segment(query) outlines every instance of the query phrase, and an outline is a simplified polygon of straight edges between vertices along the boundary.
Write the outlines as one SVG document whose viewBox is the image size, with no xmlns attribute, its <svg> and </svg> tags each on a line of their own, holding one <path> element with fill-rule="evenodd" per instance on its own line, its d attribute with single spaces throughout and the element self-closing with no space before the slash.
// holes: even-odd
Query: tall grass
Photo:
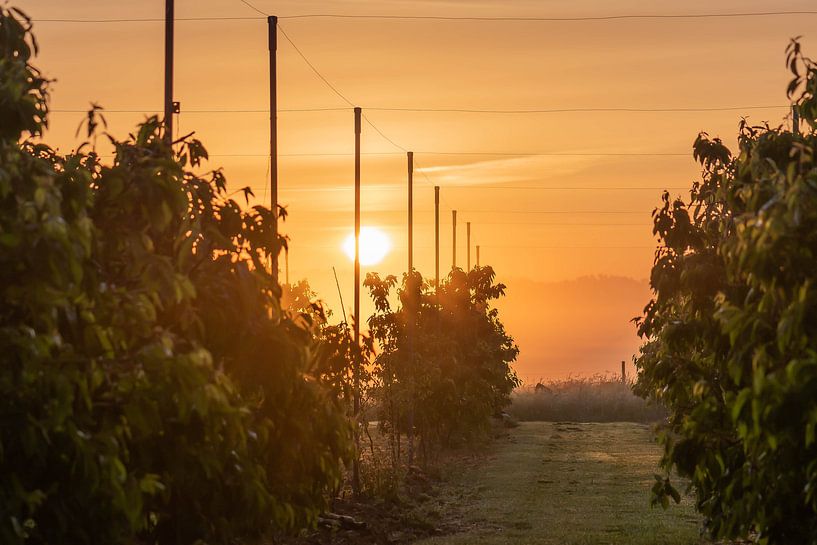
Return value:
<svg viewBox="0 0 817 545">
<path fill-rule="evenodd" d="M 573 377 L 563 380 L 541 382 L 535 385 L 521 387 L 512 394 L 510 407 L 507 412 L 513 417 L 521 421 L 566 421 L 589 422 L 630 422 L 649 423 L 664 419 L 667 414 L 664 408 L 637 396 L 632 391 L 632 384 L 623 382 L 618 377 L 609 375 L 596 375 L 589 377 Z"/>
</svg>

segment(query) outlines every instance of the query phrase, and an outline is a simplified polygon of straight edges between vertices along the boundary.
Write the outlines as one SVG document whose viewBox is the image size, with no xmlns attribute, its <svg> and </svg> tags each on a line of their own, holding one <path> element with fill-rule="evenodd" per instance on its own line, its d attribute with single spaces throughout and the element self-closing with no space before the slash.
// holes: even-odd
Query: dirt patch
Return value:
<svg viewBox="0 0 817 545">
<path fill-rule="evenodd" d="M 274 543 L 284 545 L 386 545 L 410 543 L 427 538 L 459 533 L 470 529 L 474 526 L 467 516 L 467 507 L 479 491 L 460 482 L 459 477 L 466 471 L 472 471 L 489 462 L 489 453 L 450 453 L 433 469 L 426 471 L 414 467 L 408 472 L 397 496 L 388 500 L 380 498 L 363 498 L 355 500 L 348 497 L 336 499 L 332 508 L 333 518 L 323 518 L 317 529 L 303 532 L 301 536 L 275 539 Z M 349 516 L 357 523 L 365 523 L 365 527 L 355 527 L 338 520 Z"/>
</svg>

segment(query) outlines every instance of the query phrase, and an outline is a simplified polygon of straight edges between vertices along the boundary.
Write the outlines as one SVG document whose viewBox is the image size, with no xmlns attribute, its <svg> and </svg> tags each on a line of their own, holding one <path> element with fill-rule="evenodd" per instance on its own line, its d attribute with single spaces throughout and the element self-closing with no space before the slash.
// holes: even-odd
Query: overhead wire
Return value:
<svg viewBox="0 0 817 545">
<path fill-rule="evenodd" d="M 373 20 L 433 21 L 472 22 L 581 22 L 604 21 L 638 20 L 710 19 L 771 17 L 788 16 L 804 16 L 817 15 L 816 10 L 781 10 L 775 11 L 720 13 L 627 14 L 595 16 L 574 16 L 552 17 L 524 16 L 453 16 L 419 15 L 359 14 L 338 14 L 326 13 L 300 14 L 277 16 L 282 20 L 312 19 L 319 18 Z M 152 17 L 138 18 L 100 18 L 90 19 L 68 18 L 44 18 L 33 18 L 35 23 L 58 23 L 87 24 L 164 22 L 163 18 Z M 196 17 L 176 17 L 176 21 L 200 22 L 205 21 L 240 21 L 261 20 L 256 16 L 200 16 Z M 269 15 L 244 0 L 240 1 L 260 14 Z"/>
<path fill-rule="evenodd" d="M 80 24 L 96 24 L 119 23 L 153 23 L 164 22 L 165 18 L 147 17 L 145 18 L 118 18 L 96 19 L 56 18 L 32 18 L 32 23 L 57 23 Z M 197 22 L 220 21 L 258 21 L 263 19 L 260 17 L 238 16 L 200 16 L 198 17 L 175 17 L 174 22 Z"/>
<path fill-rule="evenodd" d="M 288 35 L 282 26 L 278 23 L 277 28 L 302 59 L 306 63 L 316 76 L 322 80 L 326 85 L 330 89 L 339 97 L 351 107 L 355 107 L 355 104 L 351 101 L 342 93 L 325 77 L 321 73 L 306 56 Z"/>
<path fill-rule="evenodd" d="M 779 11 L 715 13 L 634 14 L 591 16 L 574 16 L 552 17 L 528 16 L 449 16 L 427 15 L 396 15 L 374 14 L 334 14 L 322 13 L 281 16 L 280 19 L 303 19 L 318 18 L 351 19 L 402 20 L 459 21 L 492 22 L 571 22 L 594 21 L 611 21 L 633 19 L 689 19 L 761 17 L 803 15 L 817 15 L 817 10 L 781 10 Z"/>
<path fill-rule="evenodd" d="M 386 135 L 364 114 L 362 114 L 363 119 L 365 120 L 367 124 L 373 128 L 381 137 L 393 146 L 402 151 L 406 153 L 409 151 L 404 147 L 398 144 L 392 139 Z"/>
<path fill-rule="evenodd" d="M 545 114 L 560 113 L 689 113 L 729 111 L 736 111 L 789 108 L 791 105 L 750 105 L 746 106 L 700 107 L 660 107 L 654 108 L 606 107 L 589 107 L 516 110 L 504 109 L 477 109 L 402 107 L 363 107 L 364 111 L 384 112 L 476 114 L 501 115 Z M 190 109 L 184 113 L 205 114 L 236 113 L 245 113 L 270 114 L 269 109 Z M 336 111 L 346 111 L 348 107 L 314 107 L 310 108 L 301 108 L 279 109 L 278 113 L 325 112 Z M 144 109 L 118 109 L 104 110 L 103 113 L 142 113 L 155 110 L 151 108 Z M 53 109 L 51 113 L 87 113 L 87 109 L 74 108 L 72 109 Z M 339 95 L 345 100 L 345 96 Z M 321 79 L 326 79 L 321 75 Z"/>
<path fill-rule="evenodd" d="M 245 113 L 256 113 L 269 115 L 270 109 L 185 109 L 184 114 L 222 114 Z M 279 113 L 294 113 L 317 112 L 348 111 L 348 107 L 319 107 L 317 108 L 300 108 L 280 109 L 276 111 Z M 102 114 L 116 113 L 145 113 L 153 111 L 159 111 L 160 109 L 147 108 L 145 109 L 99 109 Z M 51 109 L 48 113 L 79 113 L 84 114 L 88 112 L 88 109 Z"/>
<path fill-rule="evenodd" d="M 246 6 L 263 16 L 268 17 L 269 15 L 255 6 L 253 4 L 246 0 L 238 0 Z"/>
<path fill-rule="evenodd" d="M 530 210 L 492 209 L 467 209 L 462 211 L 466 213 L 517 214 L 644 214 L 644 210 L 556 210 Z"/>
<path fill-rule="evenodd" d="M 348 18 L 459 21 L 595 21 L 646 18 L 660 19 L 726 17 L 751 17 L 781 15 L 815 15 L 817 11 L 756 12 L 755 13 L 647 15 L 634 14 L 614 16 L 545 18 L 541 17 L 477 17 L 344 15 L 334 14 L 311 14 L 279 17 L 279 19 L 328 18 Z M 696 108 L 684 107 L 654 108 L 575 108 L 519 109 L 435 108 L 368 108 L 367 111 L 431 113 L 503 114 L 514 115 L 557 113 L 609 112 L 702 112 L 781 108 L 785 106 L 733 106 Z M 537 153 L 477 152 L 419 152 L 429 155 L 530 156 L 642 156 L 646 155 L 665 156 L 688 155 L 675 153 L 586 153 Z M 473 209 L 461 211 L 467 213 L 559 214 L 640 214 L 644 211 L 601 210 L 587 211 L 519 210 L 489 210 Z M 337 96 L 349 106 L 354 107 L 354 103 L 326 78 L 295 43 L 279 23 L 278 28 L 283 36 L 317 77 Z M 660 190 L 664 188 L 640 187 L 535 187 L 501 186 L 446 186 L 451 188 L 464 187 L 478 187 L 486 189 L 551 190 Z M 40 22 L 136 22 L 163 21 L 163 19 L 119 19 L 97 20 L 41 19 Z M 385 140 L 403 153 L 408 150 L 388 136 L 364 114 L 363 119 Z M 269 113 L 268 109 L 251 110 L 189 110 L 184 113 Z M 235 20 L 258 20 L 258 17 L 193 17 L 195 18 L 176 18 L 180 21 Z M 278 112 L 301 112 L 340 111 L 346 108 L 321 108 L 283 109 Z M 526 248 L 592 248 L 592 246 L 518 246 Z M 245 0 L 238 0 L 261 15 L 268 16 L 264 12 Z M 424 169 L 418 163 L 419 171 L 429 185 L 434 186 Z M 135 110 L 109 110 L 105 113 L 143 113 Z M 85 113 L 87 110 L 52 110 L 61 113 Z M 345 154 L 288 154 L 294 156 L 349 155 Z M 619 248 L 653 248 L 650 246 L 622 246 Z M 529 222 L 522 224 L 559 225 L 551 223 Z M 234 156 L 254 156 L 255 154 L 234 154 Z M 625 224 L 586 224 L 591 225 L 629 225 Z M 689 189 L 685 188 L 665 188 L 671 189 Z"/>
<path fill-rule="evenodd" d="M 317 152 L 307 152 L 303 153 L 279 153 L 278 157 L 350 157 L 355 154 L 351 152 L 323 153 Z M 209 157 L 222 157 L 269 158 L 269 153 L 209 153 Z M 361 152 L 361 155 L 368 156 L 390 156 L 395 157 L 404 155 L 404 153 L 396 152 Z M 689 154 L 663 154 L 641 153 L 639 154 L 627 154 L 627 156 L 641 157 L 646 156 L 655 156 L 659 157 L 672 156 L 689 157 Z M 529 154 L 512 154 L 512 156 L 524 157 L 527 156 L 535 157 L 540 156 L 574 156 L 577 154 L 540 154 L 533 153 Z M 428 180 L 428 176 L 424 172 L 429 169 L 423 169 L 416 159 L 418 154 L 428 154 L 425 152 L 415 152 L 415 163 L 420 169 L 421 174 Z M 449 155 L 453 156 L 462 155 L 473 155 L 473 153 L 467 152 L 446 152 L 438 155 Z M 611 154 L 598 154 L 588 153 L 581 156 L 607 156 Z M 479 155 L 492 156 L 503 155 L 492 153 L 479 154 Z M 455 186 L 445 186 L 448 187 L 457 187 Z"/>
<path fill-rule="evenodd" d="M 494 109 L 472 108 L 433 108 L 411 107 L 368 107 L 368 111 L 389 112 L 422 113 L 484 114 L 501 115 L 519 115 L 565 113 L 602 113 L 606 112 L 615 113 L 687 113 L 729 111 L 739 111 L 757 109 L 769 109 L 788 108 L 790 105 L 752 105 L 748 106 L 702 107 L 665 107 L 647 108 L 625 107 L 583 107 L 561 108 L 531 109 Z"/>
</svg>

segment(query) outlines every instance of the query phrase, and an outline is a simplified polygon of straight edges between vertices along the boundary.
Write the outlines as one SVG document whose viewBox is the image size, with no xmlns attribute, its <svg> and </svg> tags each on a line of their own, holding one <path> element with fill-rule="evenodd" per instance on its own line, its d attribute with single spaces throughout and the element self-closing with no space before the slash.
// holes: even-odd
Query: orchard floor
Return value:
<svg viewBox="0 0 817 545">
<path fill-rule="evenodd" d="M 660 452 L 649 426 L 626 423 L 552 423 L 536 422 L 522 424 L 492 446 L 490 455 L 480 466 L 463 471 L 454 480 L 461 486 L 467 485 L 474 491 L 456 508 L 461 517 L 461 530 L 444 536 L 437 536 L 419 541 L 422 545 L 577 544 L 651 544 L 681 545 L 703 543 L 699 536 L 700 519 L 688 497 L 667 510 L 649 507 L 649 491 L 653 483 Z"/>
<path fill-rule="evenodd" d="M 607 544 L 636 545 L 689 545 L 705 543 L 699 536 L 701 520 L 688 497 L 666 510 L 650 507 L 650 492 L 660 455 L 660 449 L 649 426 L 629 423 L 569 423 L 527 422 L 505 433 L 480 453 L 455 456 L 442 466 L 443 470 L 428 480 L 421 474 L 421 482 L 399 503 L 339 503 L 337 511 L 367 522 L 368 528 L 363 531 L 319 531 L 294 543 L 345 545 L 412 543 L 424 545 L 585 545 Z"/>
</svg>

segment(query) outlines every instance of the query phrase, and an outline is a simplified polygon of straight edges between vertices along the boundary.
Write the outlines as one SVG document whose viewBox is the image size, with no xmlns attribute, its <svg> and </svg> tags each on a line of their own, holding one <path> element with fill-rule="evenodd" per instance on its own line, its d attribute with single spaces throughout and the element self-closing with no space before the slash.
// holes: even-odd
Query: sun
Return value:
<svg viewBox="0 0 817 545">
<path fill-rule="evenodd" d="M 391 242 L 387 234 L 380 229 L 375 227 L 361 227 L 360 234 L 360 263 L 365 266 L 377 264 L 381 262 L 391 249 Z M 354 260 L 355 248 L 355 238 L 353 232 L 344 241 L 342 246 L 344 253 L 348 256 L 350 260 Z"/>
</svg>

